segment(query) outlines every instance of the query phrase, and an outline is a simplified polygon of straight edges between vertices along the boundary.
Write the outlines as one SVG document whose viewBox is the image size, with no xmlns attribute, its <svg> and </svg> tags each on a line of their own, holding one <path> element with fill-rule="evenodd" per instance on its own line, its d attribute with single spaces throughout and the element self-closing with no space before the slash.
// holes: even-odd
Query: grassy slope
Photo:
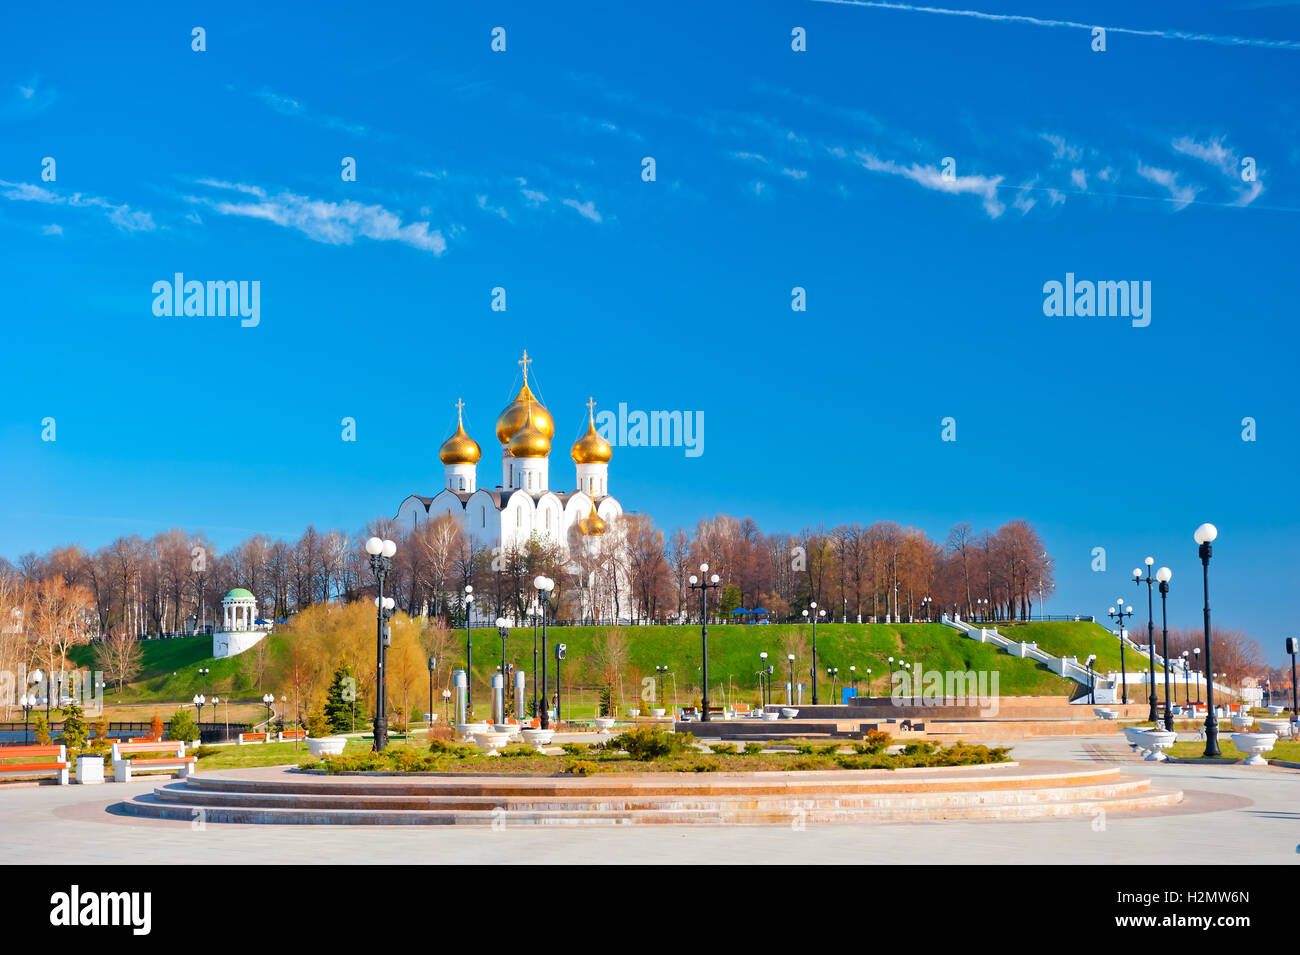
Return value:
<svg viewBox="0 0 1300 955">
<path fill-rule="evenodd" d="M 841 683 L 847 682 L 849 664 L 857 665 L 859 674 L 872 667 L 874 693 L 885 693 L 889 655 L 915 661 L 928 670 L 999 670 L 999 691 L 1006 695 L 1070 695 L 1076 686 L 1032 661 L 1013 658 L 937 624 L 823 624 L 818 626 L 819 690 L 828 701 L 831 687 L 824 668 L 838 665 Z M 199 666 L 210 667 L 206 691 L 252 700 L 259 694 L 249 678 L 241 670 L 241 658 L 212 660 L 210 637 L 144 642 L 144 673 L 121 694 L 109 692 L 110 702 L 188 701 L 200 688 Z M 729 681 L 752 694 L 762 649 L 779 668 L 774 680 L 778 688 L 788 677 L 785 637 L 797 633 L 810 646 L 810 627 L 803 625 L 740 626 L 718 625 L 709 627 L 710 677 L 715 690 Z M 653 675 L 656 663 L 672 666 L 680 699 L 698 682 L 701 648 L 699 627 L 624 627 L 630 652 L 623 691 L 624 699 L 636 698 L 640 678 Z M 1087 623 L 1033 623 L 1006 630 L 1034 641 L 1050 653 L 1098 654 L 1100 667 L 1118 666 L 1118 644 L 1102 627 Z M 610 628 L 602 627 L 549 628 L 549 643 L 566 642 L 569 656 L 564 663 L 565 685 L 584 681 L 584 660 L 590 653 L 593 639 Z M 475 630 L 475 694 L 480 698 L 499 657 L 500 643 L 493 630 Z M 507 645 L 507 657 L 529 670 L 533 643 L 532 628 L 516 628 Z M 273 686 L 287 654 L 289 636 L 282 632 L 267 637 L 270 651 L 267 680 Z M 75 664 L 89 666 L 93 658 L 89 647 L 80 647 L 71 653 Z M 809 654 L 802 653 L 800 669 L 806 672 Z"/>
<path fill-rule="evenodd" d="M 999 632 L 1012 639 L 1038 643 L 1040 649 L 1055 656 L 1075 655 L 1082 664 L 1090 654 L 1098 655 L 1093 667 L 1103 672 L 1110 670 L 1118 672 L 1120 668 L 1120 647 L 1118 639 L 1100 624 L 1087 622 L 1063 622 L 1047 621 L 1010 625 L 998 624 Z M 1145 653 L 1139 654 L 1126 646 L 1123 659 L 1131 673 L 1147 669 L 1149 662 Z M 1134 630 L 1130 630 L 1130 638 L 1139 641 Z M 1162 668 L 1157 664 L 1156 673 L 1163 673 Z M 1157 651 L 1159 651 L 1159 634 L 1157 634 Z"/>
</svg>

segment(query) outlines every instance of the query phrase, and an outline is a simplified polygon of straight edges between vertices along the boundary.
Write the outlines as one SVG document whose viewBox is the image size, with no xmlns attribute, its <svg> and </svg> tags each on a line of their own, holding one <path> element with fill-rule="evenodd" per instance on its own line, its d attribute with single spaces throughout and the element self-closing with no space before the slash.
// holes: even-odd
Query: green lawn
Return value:
<svg viewBox="0 0 1300 955">
<path fill-rule="evenodd" d="M 306 743 L 268 743 L 259 745 L 204 747 L 212 752 L 199 758 L 196 767 L 198 771 L 284 765 L 296 765 L 302 760 L 311 758 Z M 345 748 L 345 754 L 362 753 L 368 752 L 373 744 L 368 740 L 350 739 Z"/>
<path fill-rule="evenodd" d="M 1004 622 L 997 625 L 999 632 L 1011 639 L 1037 644 L 1045 652 L 1055 656 L 1076 656 L 1082 665 L 1091 653 L 1098 656 L 1092 667 L 1099 671 L 1120 671 L 1120 640 L 1099 623 L 1086 622 L 1043 621 L 1011 624 Z M 1130 673 L 1148 669 L 1149 663 L 1147 655 L 1125 647 L 1124 660 Z M 1130 638 L 1141 642 L 1131 627 Z M 1164 671 L 1158 664 L 1155 671 L 1159 677 Z M 1159 653 L 1159 637 L 1157 633 L 1157 653 Z"/>
<path fill-rule="evenodd" d="M 866 668 L 872 668 L 872 694 L 888 693 L 888 655 L 906 659 L 929 671 L 998 671 L 998 691 L 1004 695 L 1071 695 L 1077 687 L 1034 661 L 1011 657 L 939 624 L 824 624 L 817 627 L 819 696 L 826 701 L 833 699 L 826 667 L 839 667 L 839 685 L 849 684 L 849 665 L 857 666 L 860 692 L 866 693 Z M 111 687 L 106 694 L 108 704 L 187 703 L 201 689 L 247 703 L 261 695 L 239 658 L 212 659 L 210 637 L 145 641 L 142 675 L 120 693 Z M 764 649 L 777 669 L 773 679 L 778 699 L 789 674 L 785 638 L 796 634 L 811 649 L 811 628 L 807 625 L 784 624 L 756 626 L 714 624 L 709 627 L 710 693 L 716 702 L 727 696 L 738 702 L 757 703 L 756 675 Z M 658 698 L 680 703 L 693 702 L 698 695 L 701 643 L 699 626 L 622 627 L 627 639 L 629 662 L 616 693 L 623 709 L 649 705 L 642 701 L 642 679 L 654 677 L 656 664 L 672 668 Z M 562 670 L 566 692 L 566 717 L 581 719 L 595 714 L 595 681 L 588 665 L 594 639 L 610 627 L 548 627 L 548 644 L 566 643 L 569 651 Z M 1093 623 L 1030 623 L 1004 629 L 1036 641 L 1049 653 L 1085 656 L 1096 651 L 1101 669 L 1118 664 L 1118 645 L 1104 629 Z M 483 701 L 501 646 L 493 630 L 475 629 L 474 699 Z M 276 686 L 288 655 L 289 631 L 268 636 L 267 686 Z M 508 639 L 507 657 L 522 667 L 532 669 L 533 629 L 515 628 Z M 75 647 L 70 655 L 75 665 L 93 666 L 91 647 Z M 810 655 L 805 649 L 798 662 L 796 679 L 806 682 Z M 202 666 L 212 670 L 204 682 L 197 671 Z M 550 677 L 554 680 L 555 660 L 549 659 Z"/>
<path fill-rule="evenodd" d="M 1300 741 L 1286 740 L 1279 740 L 1271 752 L 1262 755 L 1268 760 L 1278 759 L 1290 762 L 1300 762 Z M 1204 755 L 1205 742 L 1201 741 L 1176 742 L 1168 754 L 1183 758 L 1198 758 Z M 1230 761 L 1238 761 L 1247 758 L 1247 754 L 1242 753 L 1232 745 L 1230 732 L 1226 732 L 1220 727 L 1219 746 L 1222 759 Z"/>
</svg>

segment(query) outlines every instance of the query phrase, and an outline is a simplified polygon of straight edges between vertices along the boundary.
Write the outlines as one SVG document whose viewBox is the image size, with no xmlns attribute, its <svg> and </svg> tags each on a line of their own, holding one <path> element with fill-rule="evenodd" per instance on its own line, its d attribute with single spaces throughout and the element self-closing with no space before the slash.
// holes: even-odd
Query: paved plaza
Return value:
<svg viewBox="0 0 1300 955">
<path fill-rule="evenodd" d="M 634 826 L 614 828 L 537 828 L 286 826 L 209 825 L 197 831 L 188 823 L 132 818 L 106 811 L 114 803 L 156 787 L 158 779 L 98 786 L 0 786 L 0 852 L 7 863 L 44 863 L 53 858 L 87 864 L 342 863 L 406 863 L 455 859 L 491 864 L 517 862 L 522 851 L 554 863 L 769 863 L 773 862 L 907 864 L 997 863 L 1126 864 L 1279 864 L 1300 861 L 1300 769 L 1196 764 L 1148 764 L 1137 759 L 1118 736 L 1017 741 L 1013 755 L 1022 759 L 1071 759 L 1089 765 L 1114 761 L 1124 772 L 1150 775 L 1158 786 L 1183 789 L 1186 799 L 1177 808 L 1105 816 L 1006 822 L 942 822 L 902 824 L 714 827 Z"/>
</svg>

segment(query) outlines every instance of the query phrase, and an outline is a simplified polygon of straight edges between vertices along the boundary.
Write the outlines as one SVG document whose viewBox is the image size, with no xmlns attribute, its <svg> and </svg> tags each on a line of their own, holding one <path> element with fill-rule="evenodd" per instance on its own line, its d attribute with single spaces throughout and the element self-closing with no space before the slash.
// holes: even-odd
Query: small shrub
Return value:
<svg viewBox="0 0 1300 955">
<path fill-rule="evenodd" d="M 736 743 L 719 743 L 717 744 L 710 744 L 708 747 L 713 754 L 722 755 L 735 755 L 738 751 Z"/>
<path fill-rule="evenodd" d="M 859 754 L 870 754 L 883 753 L 892 743 L 892 735 L 886 732 L 875 730 L 869 730 L 864 740 L 851 744 L 854 751 Z"/>
<path fill-rule="evenodd" d="M 793 747 L 798 754 L 809 755 L 813 754 L 815 748 L 813 744 L 805 742 L 797 742 L 792 745 Z"/>
<path fill-rule="evenodd" d="M 564 773 L 582 776 L 588 776 L 601 772 L 600 768 L 597 763 L 587 760 L 572 760 L 565 764 Z"/>
<path fill-rule="evenodd" d="M 168 734 L 172 740 L 190 741 L 199 737 L 199 729 L 194 717 L 187 709 L 178 708 L 171 719 Z"/>
<path fill-rule="evenodd" d="M 711 772 L 718 771 L 721 767 L 718 761 L 711 759 L 703 759 L 689 764 L 685 767 L 686 771 L 698 773 Z"/>
<path fill-rule="evenodd" d="M 816 748 L 817 753 L 821 755 L 833 756 L 837 754 L 841 746 L 840 742 Z"/>
<path fill-rule="evenodd" d="M 319 739 L 328 736 L 332 734 L 332 729 L 329 721 L 321 710 L 309 715 L 307 722 L 307 730 L 308 736 L 314 739 Z"/>
<path fill-rule="evenodd" d="M 164 723 L 156 709 L 150 721 L 150 734 L 152 739 L 156 741 L 161 741 L 164 733 Z"/>
<path fill-rule="evenodd" d="M 37 745 L 51 745 L 51 737 L 48 720 L 43 712 L 37 714 L 36 718 L 33 722 L 33 733 Z"/>
<path fill-rule="evenodd" d="M 512 744 L 498 750 L 499 755 L 504 758 L 519 758 L 539 755 L 534 747 L 526 744 Z"/>
<path fill-rule="evenodd" d="M 646 761 L 682 754 L 693 749 L 695 739 L 690 733 L 680 734 L 669 732 L 657 727 L 641 726 L 625 732 L 610 740 L 605 748 L 625 750 L 633 760 Z"/>
<path fill-rule="evenodd" d="M 811 771 L 829 768 L 833 763 L 821 757 L 806 758 L 795 760 L 791 765 L 792 769 L 798 771 Z"/>
<path fill-rule="evenodd" d="M 587 753 L 591 745 L 582 743 L 570 743 L 562 743 L 560 749 L 567 755 L 572 756 L 578 756 Z"/>
<path fill-rule="evenodd" d="M 440 756 L 450 758 L 466 758 L 479 754 L 477 748 L 471 745 L 458 743 L 448 740 L 435 738 L 429 742 L 428 752 L 436 757 Z"/>
<path fill-rule="evenodd" d="M 192 750 L 187 750 L 187 755 L 193 756 L 197 759 L 201 759 L 205 757 L 213 755 L 221 751 L 219 747 L 205 745 L 201 745 Z"/>
<path fill-rule="evenodd" d="M 751 741 L 744 744 L 743 751 L 745 755 L 754 755 L 760 753 L 764 750 L 763 744 Z"/>
</svg>

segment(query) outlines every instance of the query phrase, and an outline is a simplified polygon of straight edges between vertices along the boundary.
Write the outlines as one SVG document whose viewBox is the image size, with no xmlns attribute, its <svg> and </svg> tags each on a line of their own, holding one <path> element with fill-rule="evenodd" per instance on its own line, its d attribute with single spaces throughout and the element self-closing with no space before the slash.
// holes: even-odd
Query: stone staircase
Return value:
<svg viewBox="0 0 1300 955">
<path fill-rule="evenodd" d="M 907 822 L 952 819 L 1025 819 L 1172 807 L 1183 801 L 1181 791 L 1154 789 L 1146 776 L 1124 774 L 1117 767 L 1093 767 L 1076 763 L 1040 761 L 937 769 L 693 774 L 647 774 L 613 773 L 597 777 L 319 775 L 284 769 L 231 771 L 173 781 L 114 806 L 121 815 L 204 823 L 296 825 L 490 825 L 523 826 L 698 825 Z"/>
</svg>

